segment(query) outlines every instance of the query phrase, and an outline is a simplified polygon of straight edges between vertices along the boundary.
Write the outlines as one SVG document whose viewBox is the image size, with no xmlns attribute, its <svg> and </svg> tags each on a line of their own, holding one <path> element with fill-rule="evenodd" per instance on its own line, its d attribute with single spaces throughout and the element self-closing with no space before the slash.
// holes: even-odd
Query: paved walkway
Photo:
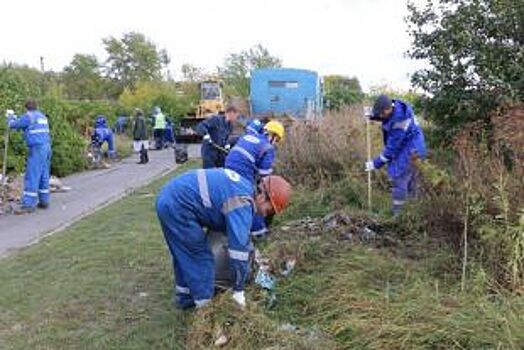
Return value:
<svg viewBox="0 0 524 350">
<path fill-rule="evenodd" d="M 61 230 L 89 214 L 123 197 L 134 189 L 146 185 L 177 167 L 175 166 L 173 149 L 150 152 L 150 162 L 146 165 L 136 165 L 137 157 L 133 156 L 115 164 L 109 169 L 89 171 L 72 175 L 62 179 L 64 185 L 72 187 L 70 192 L 52 194 L 51 207 L 46 210 L 37 210 L 34 214 L 0 216 L 0 256 L 4 256 L 14 250 L 34 243 L 44 237 Z M 190 158 L 199 157 L 199 149 L 197 145 L 193 145 L 188 148 Z"/>
</svg>

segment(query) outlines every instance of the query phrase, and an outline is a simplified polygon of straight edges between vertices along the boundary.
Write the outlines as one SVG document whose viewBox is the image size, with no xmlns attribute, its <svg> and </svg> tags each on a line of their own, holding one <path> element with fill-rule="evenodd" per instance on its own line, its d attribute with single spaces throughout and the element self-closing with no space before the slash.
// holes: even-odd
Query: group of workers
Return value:
<svg viewBox="0 0 524 350">
<path fill-rule="evenodd" d="M 252 239 L 263 237 L 267 232 L 267 224 L 272 216 L 281 212 L 288 206 L 292 190 L 291 185 L 283 177 L 272 174 L 276 153 L 275 147 L 285 136 L 284 126 L 275 119 L 264 124 L 255 118 L 248 124 L 244 134 L 232 145 L 229 140 L 240 112 L 233 106 L 229 106 L 223 115 L 216 115 L 200 123 L 197 130 L 203 138 L 202 151 L 203 169 L 189 171 L 171 180 L 160 190 L 156 202 L 156 211 L 171 255 L 175 277 L 175 295 L 177 307 L 184 309 L 205 306 L 214 295 L 214 258 L 207 235 L 208 230 L 224 232 L 228 238 L 228 252 L 232 277 L 233 300 L 243 308 L 246 304 L 244 288 L 249 272 L 249 258 L 253 251 Z M 384 150 L 379 156 L 365 163 L 365 171 L 372 171 L 388 164 L 388 174 L 392 183 L 392 211 L 397 216 L 407 200 L 415 194 L 416 188 L 417 172 L 413 162 L 414 158 L 424 159 L 426 155 L 424 136 L 410 105 L 402 101 L 382 95 L 376 99 L 369 118 L 382 123 Z M 9 128 L 22 129 L 29 149 L 25 177 L 24 194 L 19 212 L 33 212 L 36 207 L 45 208 L 49 207 L 49 173 L 51 153 L 48 118 L 37 109 L 36 102 L 31 100 L 26 103 L 26 113 L 17 119 L 12 110 L 6 112 Z M 136 109 L 132 131 L 135 150 L 140 153 L 140 162 L 147 162 L 147 132 L 146 121 L 141 111 Z M 155 117 L 154 132 L 156 139 L 160 139 L 165 120 L 159 108 L 154 110 Z M 108 128 L 103 118 L 96 118 L 97 129 Z M 105 140 L 108 134 L 100 132 L 100 139 Z"/>
<path fill-rule="evenodd" d="M 145 164 L 149 162 L 148 150 L 149 148 L 149 138 L 147 122 L 141 109 L 136 108 L 134 115 L 131 119 L 131 133 L 133 140 L 133 149 L 139 156 L 139 160 L 138 164 Z M 162 112 L 159 106 L 153 108 L 153 114 L 151 118 L 151 122 L 153 129 L 154 147 L 157 151 L 173 145 L 176 143 L 172 123 Z M 99 115 L 96 119 L 91 141 L 94 146 L 101 148 L 104 143 L 107 143 L 109 157 L 114 158 L 116 154 L 113 131 L 108 125 L 105 115 Z M 125 123 L 123 117 L 119 117 L 115 127 L 115 131 L 120 133 L 125 131 Z"/>
</svg>

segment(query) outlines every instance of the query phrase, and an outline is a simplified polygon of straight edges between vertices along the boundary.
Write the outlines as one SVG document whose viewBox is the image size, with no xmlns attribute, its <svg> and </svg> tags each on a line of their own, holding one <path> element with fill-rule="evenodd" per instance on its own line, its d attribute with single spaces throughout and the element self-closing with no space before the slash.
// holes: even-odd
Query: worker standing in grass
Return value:
<svg viewBox="0 0 524 350">
<path fill-rule="evenodd" d="M 233 277 L 233 299 L 240 306 L 245 306 L 244 285 L 249 273 L 249 257 L 251 250 L 249 235 L 252 219 L 255 212 L 264 216 L 279 213 L 287 207 L 291 193 L 291 185 L 280 176 L 268 176 L 261 182 L 256 191 L 250 182 L 232 170 L 226 169 L 200 169 L 187 172 L 173 179 L 161 189 L 156 202 L 156 209 L 163 232 L 171 254 L 175 276 L 175 291 L 177 307 L 184 309 L 196 306 L 198 308 L 207 304 L 213 296 L 215 279 L 214 258 L 207 235 L 202 226 L 214 231 L 226 232 L 228 239 L 228 248 L 230 267 Z"/>
<path fill-rule="evenodd" d="M 197 127 L 197 133 L 203 137 L 203 141 L 201 151 L 203 162 L 203 168 L 224 167 L 225 155 L 229 148 L 228 140 L 233 130 L 234 123 L 236 122 L 239 114 L 237 109 L 233 106 L 229 106 L 226 110 L 224 115 L 216 115 L 201 122 Z"/>
<path fill-rule="evenodd" d="M 142 111 L 139 109 L 135 109 L 135 116 L 132 122 L 133 147 L 135 152 L 139 155 L 139 160 L 138 164 L 145 164 L 149 162 L 148 151 L 149 146 L 146 121 Z"/>
<path fill-rule="evenodd" d="M 411 106 L 403 101 L 395 99 L 391 99 L 385 95 L 380 95 L 375 102 L 372 111 L 371 120 L 381 121 L 385 147 L 382 153 L 374 159 L 365 163 L 365 171 L 372 171 L 388 164 L 388 175 L 392 182 L 392 192 L 393 212 L 394 216 L 399 214 L 407 199 L 415 195 L 417 173 L 414 164 L 415 159 L 425 159 L 426 155 L 426 149 L 423 131 L 417 121 Z"/>
<path fill-rule="evenodd" d="M 285 134 L 284 127 L 279 121 L 269 121 L 265 126 L 258 120 L 256 119 L 249 123 L 246 129 L 246 134 L 240 138 L 227 156 L 225 162 L 225 167 L 235 171 L 254 185 L 256 185 L 261 178 L 271 175 L 273 171 L 272 167 L 276 156 L 275 145 L 283 139 Z M 259 215 L 255 215 L 251 231 L 251 235 L 256 238 L 261 238 L 265 236 L 267 232 L 266 222 L 264 217 Z"/>
<path fill-rule="evenodd" d="M 154 129 L 153 134 L 155 141 L 155 150 L 159 150 L 163 149 L 164 139 L 164 135 L 166 127 L 166 119 L 165 115 L 161 111 L 160 107 L 156 106 L 153 110 L 154 125 Z"/>
<path fill-rule="evenodd" d="M 28 100 L 25 105 L 27 112 L 19 118 L 15 118 L 14 113 L 7 113 L 8 124 L 11 129 L 18 129 L 24 131 L 24 136 L 28 149 L 28 153 L 25 173 L 23 198 L 21 206 L 15 210 L 15 214 L 21 214 L 33 212 L 37 206 L 43 209 L 48 208 L 50 203 L 50 191 L 49 186 L 51 159 L 51 143 L 49 126 L 47 117 L 37 109 L 37 103 L 33 100 Z"/>
</svg>

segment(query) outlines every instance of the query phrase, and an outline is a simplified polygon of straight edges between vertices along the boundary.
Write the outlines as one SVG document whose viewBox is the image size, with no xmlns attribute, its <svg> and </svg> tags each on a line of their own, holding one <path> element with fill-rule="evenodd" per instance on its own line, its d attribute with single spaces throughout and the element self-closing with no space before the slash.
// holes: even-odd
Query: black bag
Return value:
<svg viewBox="0 0 524 350">
<path fill-rule="evenodd" d="M 188 159 L 188 154 L 187 147 L 184 145 L 175 145 L 174 149 L 175 155 L 175 161 L 177 164 L 181 164 L 186 162 Z"/>
</svg>

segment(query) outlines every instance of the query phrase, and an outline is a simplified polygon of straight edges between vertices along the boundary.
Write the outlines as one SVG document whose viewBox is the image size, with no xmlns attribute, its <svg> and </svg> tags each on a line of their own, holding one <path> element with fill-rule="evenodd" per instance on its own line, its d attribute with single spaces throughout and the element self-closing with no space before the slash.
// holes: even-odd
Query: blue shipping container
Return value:
<svg viewBox="0 0 524 350">
<path fill-rule="evenodd" d="M 250 96 L 251 111 L 254 116 L 263 116 L 271 114 L 278 115 L 286 114 L 296 118 L 307 119 L 312 119 L 320 117 L 322 113 L 322 83 L 318 74 L 313 71 L 299 69 L 281 68 L 271 68 L 251 71 Z"/>
</svg>

